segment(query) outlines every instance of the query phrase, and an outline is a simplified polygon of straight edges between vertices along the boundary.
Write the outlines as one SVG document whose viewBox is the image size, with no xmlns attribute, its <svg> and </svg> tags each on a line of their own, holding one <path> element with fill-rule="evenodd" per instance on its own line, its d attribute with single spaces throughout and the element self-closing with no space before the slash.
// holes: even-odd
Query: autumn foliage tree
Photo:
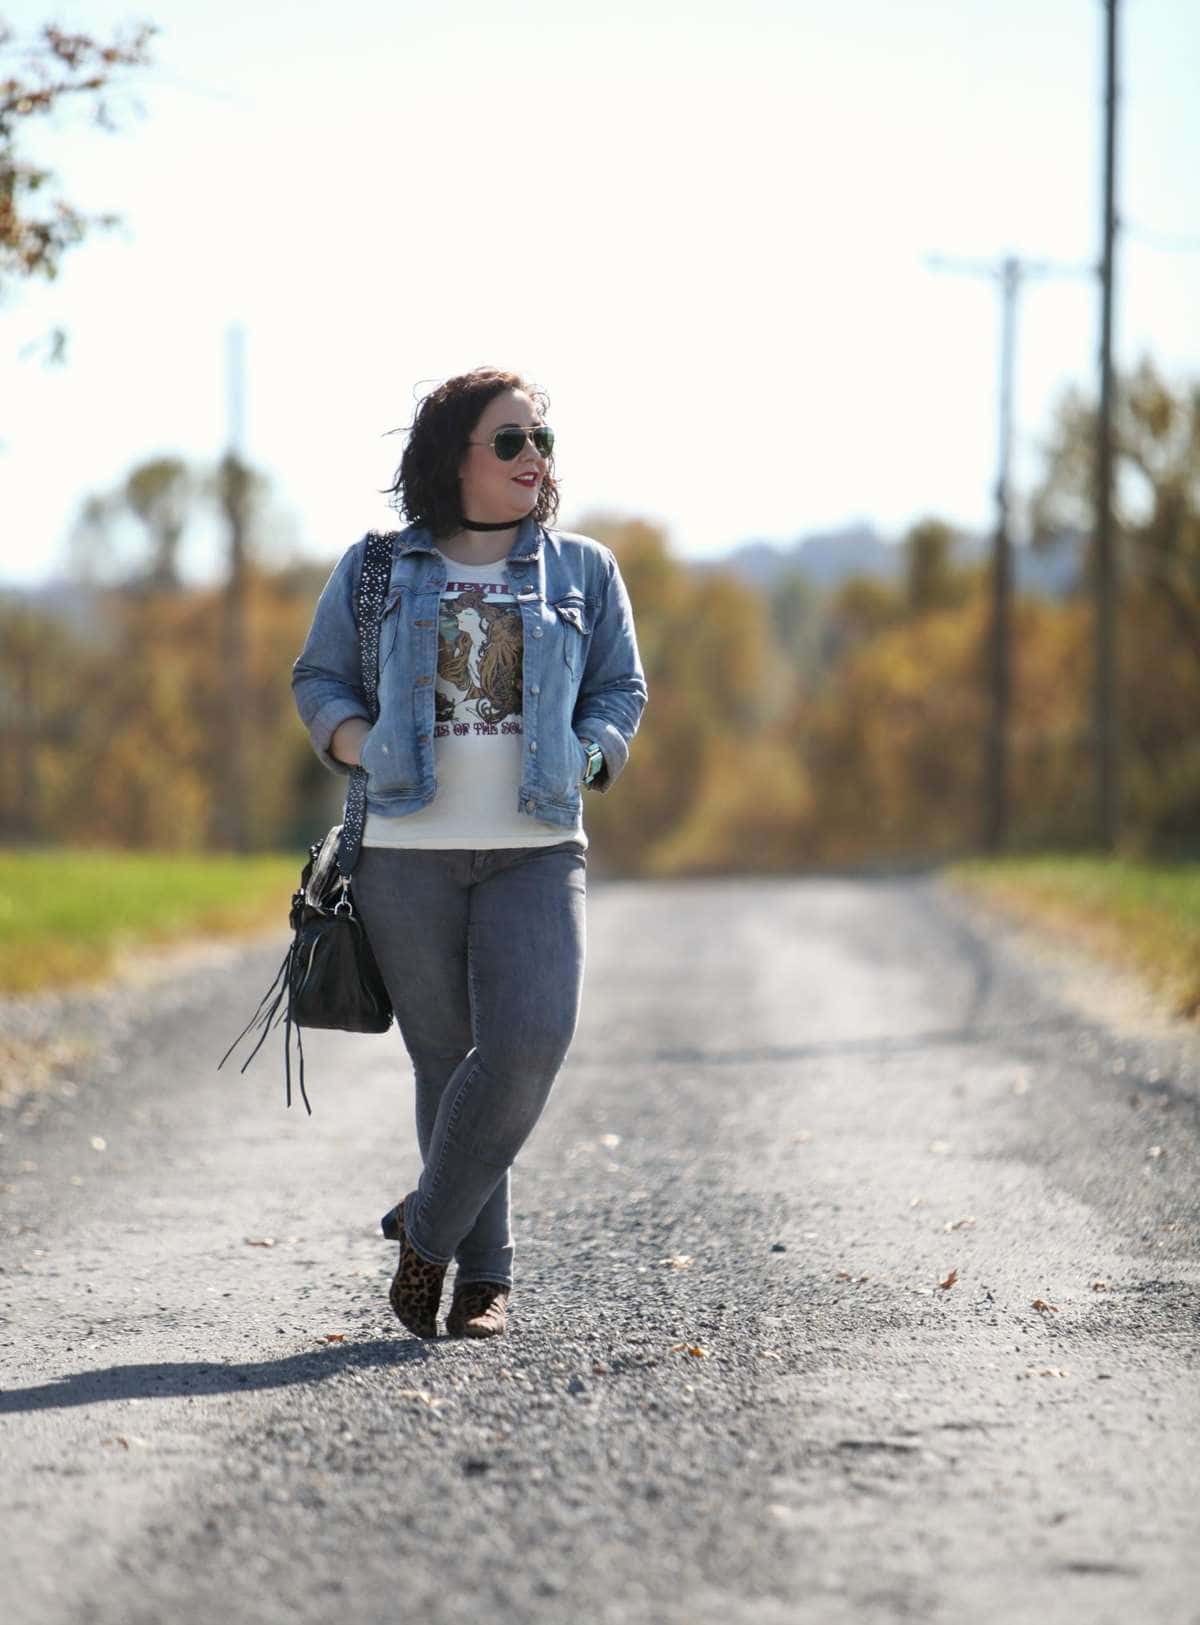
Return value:
<svg viewBox="0 0 1200 1625">
<path fill-rule="evenodd" d="M 25 39 L 0 15 L 0 295 L 9 281 L 29 277 L 55 278 L 65 253 L 94 229 L 106 229 L 116 223 L 112 215 L 89 215 L 64 198 L 53 172 L 26 155 L 24 137 L 34 123 L 74 106 L 82 107 L 97 126 L 107 129 L 115 127 L 123 70 L 148 64 L 150 42 L 156 30 L 143 23 L 104 41 L 48 23 Z"/>
<path fill-rule="evenodd" d="M 963 564 L 953 531 L 925 519 L 903 541 L 892 580 L 853 579 L 831 592 L 791 575 L 775 594 L 675 557 L 663 530 L 637 519 L 588 514 L 575 527 L 614 547 L 633 603 L 650 698 L 627 770 L 615 794 L 586 798 L 595 864 L 612 872 L 652 876 L 934 860 L 976 849 L 981 833 L 983 743 L 987 725 L 988 572 Z M 178 541 L 174 500 L 183 491 L 229 492 L 194 475 L 180 485 L 169 461 L 109 493 L 143 518 L 142 554 L 119 583 L 88 588 L 91 618 L 82 630 L 16 602 L 0 606 L 0 831 L 14 837 L 202 848 L 222 842 L 229 748 L 222 590 L 182 586 L 168 566 Z M 1125 387 L 1121 638 L 1127 816 L 1133 839 L 1151 850 L 1195 842 L 1200 819 L 1200 611 L 1195 395 L 1166 389 L 1145 369 Z M 1086 594 L 1061 600 L 1018 594 L 1013 609 L 1012 843 L 1019 848 L 1080 846 L 1090 838 L 1092 613 Z M 248 766 L 247 845 L 298 847 L 336 818 L 341 783 L 320 766 L 295 715 L 288 679 L 330 564 L 269 569 L 256 545 L 244 560 L 246 633 L 241 720 Z M 1083 403 L 1069 400 L 1060 414 L 1038 505 L 1043 518 L 1078 528 L 1086 518 L 1088 418 Z M 103 538 L 103 515 L 87 510 L 83 534 Z M 263 504 L 247 510 L 252 540 Z"/>
<path fill-rule="evenodd" d="M 1145 360 L 1118 384 L 1115 442 L 1120 585 L 1120 668 L 1125 816 L 1133 841 L 1185 844 L 1200 830 L 1200 384 L 1172 387 L 1149 360 Z M 1094 404 L 1076 390 L 1061 401 L 1047 448 L 1045 472 L 1033 504 L 1038 541 L 1070 529 L 1082 536 L 1090 576 L 1091 451 L 1097 430 Z"/>
</svg>

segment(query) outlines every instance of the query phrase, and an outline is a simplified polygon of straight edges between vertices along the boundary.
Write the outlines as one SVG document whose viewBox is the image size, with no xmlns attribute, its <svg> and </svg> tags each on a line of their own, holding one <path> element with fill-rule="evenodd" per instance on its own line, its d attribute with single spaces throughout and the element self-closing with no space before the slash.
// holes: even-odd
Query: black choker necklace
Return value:
<svg viewBox="0 0 1200 1625">
<path fill-rule="evenodd" d="M 505 521 L 496 523 L 484 522 L 474 522 L 464 517 L 461 521 L 463 528 L 473 531 L 487 532 L 503 530 L 515 527 L 520 524 L 521 520 Z"/>
</svg>

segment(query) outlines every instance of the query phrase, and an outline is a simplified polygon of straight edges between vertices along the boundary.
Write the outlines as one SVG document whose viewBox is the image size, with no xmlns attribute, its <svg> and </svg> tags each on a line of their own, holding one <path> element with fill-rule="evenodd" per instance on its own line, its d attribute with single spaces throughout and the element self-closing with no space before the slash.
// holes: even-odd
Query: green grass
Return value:
<svg viewBox="0 0 1200 1625">
<path fill-rule="evenodd" d="M 1050 854 L 1043 856 L 969 860 L 950 867 L 951 877 L 1005 910 L 1068 935 L 1113 961 L 1141 974 L 1170 1003 L 1175 1013 L 1193 1018 L 1200 1016 L 1200 862 L 1151 862 L 1125 858 Z"/>
<path fill-rule="evenodd" d="M 169 942 L 191 936 L 238 936 L 276 923 L 284 937 L 289 900 L 299 875 L 300 859 L 275 855 L 249 858 L 56 849 L 0 849 L 0 992 L 25 992 L 102 979 L 113 971 L 118 954 L 129 948 Z"/>
</svg>

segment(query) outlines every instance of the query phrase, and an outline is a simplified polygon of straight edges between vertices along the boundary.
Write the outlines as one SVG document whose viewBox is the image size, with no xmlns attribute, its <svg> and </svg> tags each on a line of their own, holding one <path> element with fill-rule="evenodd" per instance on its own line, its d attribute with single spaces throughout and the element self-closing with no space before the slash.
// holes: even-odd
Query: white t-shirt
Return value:
<svg viewBox="0 0 1200 1625">
<path fill-rule="evenodd" d="M 507 580 L 506 561 L 485 565 L 469 565 L 446 559 L 448 579 L 439 607 L 434 743 L 437 790 L 433 803 L 414 813 L 390 817 L 368 811 L 363 834 L 363 845 L 455 849 L 550 845 L 573 839 L 586 846 L 583 829 L 568 829 L 530 817 L 518 810 L 523 744 L 522 699 L 523 637 L 521 614 Z"/>
</svg>

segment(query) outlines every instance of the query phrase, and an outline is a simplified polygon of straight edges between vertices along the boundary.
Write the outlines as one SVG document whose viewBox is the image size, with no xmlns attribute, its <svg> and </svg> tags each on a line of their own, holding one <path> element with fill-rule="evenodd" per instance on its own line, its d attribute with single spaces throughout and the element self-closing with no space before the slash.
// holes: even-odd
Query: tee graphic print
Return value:
<svg viewBox="0 0 1200 1625">
<path fill-rule="evenodd" d="M 506 581 L 448 580 L 440 601 L 435 713 L 435 738 L 521 733 L 523 640 L 521 616 Z"/>
<path fill-rule="evenodd" d="M 531 815 L 529 792 L 522 792 L 526 761 L 523 725 L 523 635 L 521 613 L 501 562 L 475 566 L 445 559 L 448 578 L 439 602 L 433 741 L 436 788 L 431 803 L 394 817 L 368 809 L 363 839 L 366 846 L 478 849 L 556 845 L 568 837 L 586 848 L 582 826 L 571 829 Z M 532 776 L 534 763 L 531 750 L 527 767 Z"/>
</svg>

